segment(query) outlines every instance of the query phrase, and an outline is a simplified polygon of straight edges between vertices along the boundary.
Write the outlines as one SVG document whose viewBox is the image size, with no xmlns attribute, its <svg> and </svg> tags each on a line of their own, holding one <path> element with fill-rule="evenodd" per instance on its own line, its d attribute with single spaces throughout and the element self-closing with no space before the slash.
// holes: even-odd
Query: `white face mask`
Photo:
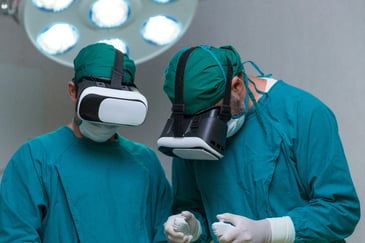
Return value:
<svg viewBox="0 0 365 243">
<path fill-rule="evenodd" d="M 116 132 L 117 134 L 118 126 L 106 125 L 95 124 L 84 120 L 82 120 L 80 125 L 79 126 L 80 132 L 86 137 L 96 142 L 104 142 L 111 138 Z"/>
<path fill-rule="evenodd" d="M 232 136 L 241 128 L 244 123 L 245 119 L 245 115 L 243 112 L 240 116 L 236 117 L 232 117 L 227 123 L 227 132 L 226 136 L 227 138 Z"/>
<path fill-rule="evenodd" d="M 231 119 L 227 122 L 227 132 L 226 137 L 230 137 L 234 135 L 242 126 L 243 125 L 245 120 L 245 116 L 246 112 L 245 111 L 245 103 L 238 98 L 232 95 L 231 98 L 231 107 L 232 111 L 236 113 L 236 115 L 232 115 Z"/>
</svg>

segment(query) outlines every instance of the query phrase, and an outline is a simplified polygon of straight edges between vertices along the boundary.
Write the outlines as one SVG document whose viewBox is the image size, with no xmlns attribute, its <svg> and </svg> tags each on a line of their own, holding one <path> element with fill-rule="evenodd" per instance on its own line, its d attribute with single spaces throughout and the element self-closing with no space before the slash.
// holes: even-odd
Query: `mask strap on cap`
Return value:
<svg viewBox="0 0 365 243">
<path fill-rule="evenodd" d="M 123 76 L 124 55 L 123 53 L 116 49 L 114 64 L 112 70 L 111 84 L 111 88 L 116 89 L 120 89 L 122 88 Z"/>
<path fill-rule="evenodd" d="M 219 68 L 220 68 L 221 71 L 224 78 L 225 78 L 225 82 L 227 82 L 225 73 L 220 61 L 218 59 L 214 53 L 210 50 L 209 51 L 209 46 L 203 45 L 198 46 L 210 54 L 217 63 Z"/>
<path fill-rule="evenodd" d="M 184 113 L 183 89 L 183 84 L 185 67 L 187 62 L 187 58 L 196 47 L 192 47 L 183 53 L 180 58 L 177 67 L 175 79 L 175 97 L 173 107 L 173 117 L 174 115 L 173 128 L 174 136 L 177 137 L 182 137 L 184 132 L 182 128 L 184 127 L 182 125 Z"/>
</svg>

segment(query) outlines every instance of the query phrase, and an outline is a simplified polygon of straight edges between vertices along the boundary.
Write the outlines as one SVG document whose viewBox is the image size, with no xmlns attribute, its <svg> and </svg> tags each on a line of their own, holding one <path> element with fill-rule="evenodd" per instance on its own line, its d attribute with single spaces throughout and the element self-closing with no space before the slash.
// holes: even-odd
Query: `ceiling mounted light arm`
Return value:
<svg viewBox="0 0 365 243">
<path fill-rule="evenodd" d="M 65 66 L 72 67 L 74 58 L 83 47 L 91 43 L 104 42 L 113 45 L 122 52 L 127 54 L 138 64 L 154 58 L 165 51 L 180 39 L 189 26 L 195 14 L 199 0 L 61 0 L 0 0 L 2 12 L 7 15 L 12 15 L 17 22 L 23 27 L 33 45 L 45 56 Z"/>
<path fill-rule="evenodd" d="M 1 12 L 5 15 L 10 15 L 15 17 L 17 20 L 16 15 L 19 2 L 19 0 L 1 0 Z"/>
</svg>

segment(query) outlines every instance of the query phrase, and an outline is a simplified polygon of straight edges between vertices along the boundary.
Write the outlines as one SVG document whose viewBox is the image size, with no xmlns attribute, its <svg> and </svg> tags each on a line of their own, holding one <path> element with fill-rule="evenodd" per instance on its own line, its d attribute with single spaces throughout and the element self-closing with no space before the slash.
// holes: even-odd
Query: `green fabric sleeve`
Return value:
<svg viewBox="0 0 365 243">
<path fill-rule="evenodd" d="M 358 201 L 341 142 L 339 134 L 336 120 L 332 112 L 324 106 L 318 105 L 316 109 L 312 110 L 307 109 L 309 105 L 303 102 L 299 106 L 300 113 L 296 127 L 298 127 L 298 139 L 295 144 L 295 153 L 297 161 L 297 170 L 304 190 L 310 199 L 309 203 L 303 207 L 299 207 L 292 210 L 289 214 L 293 221 L 296 231 L 296 242 L 305 242 L 316 239 L 325 238 L 329 240 L 342 239 L 346 238 L 358 222 L 360 213 Z"/>
<path fill-rule="evenodd" d="M 32 155 L 30 151 L 29 147 L 26 143 L 14 155 L 9 162 L 3 176 L 1 185 L 0 200 L 0 230 L 1 234 L 0 241 L 5 243 L 12 242 L 41 242 L 38 232 L 41 227 L 41 220 L 47 208 L 46 200 L 39 175 L 41 170 L 40 165 L 37 161 L 33 161 Z"/>
</svg>

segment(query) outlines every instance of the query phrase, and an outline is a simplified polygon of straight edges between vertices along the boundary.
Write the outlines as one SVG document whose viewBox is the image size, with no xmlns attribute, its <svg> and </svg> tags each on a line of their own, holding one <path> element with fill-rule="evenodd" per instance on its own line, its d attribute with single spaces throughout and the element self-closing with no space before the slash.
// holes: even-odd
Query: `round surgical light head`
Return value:
<svg viewBox="0 0 365 243">
<path fill-rule="evenodd" d="M 89 12 L 91 22 L 98 27 L 103 28 L 113 28 L 118 27 L 124 24 L 129 18 L 131 12 L 130 7 L 127 1 L 121 0 L 98 0 L 93 3 L 90 8 L 90 14 Z"/>
<path fill-rule="evenodd" d="M 81 49 L 89 44 L 101 41 L 111 44 L 134 60 L 136 65 L 149 60 L 159 55 L 175 44 L 188 28 L 193 18 L 197 8 L 199 0 L 5 0 L 12 2 L 1 7 L 9 15 L 13 15 L 23 27 L 32 43 L 47 57 L 63 65 L 73 68 L 73 60 Z"/>
<path fill-rule="evenodd" d="M 100 42 L 105 43 L 111 45 L 112 45 L 117 49 L 123 53 L 129 55 L 129 48 L 127 44 L 122 40 L 118 38 L 112 38 L 108 39 L 105 39 L 98 42 Z"/>
<path fill-rule="evenodd" d="M 79 39 L 79 35 L 78 31 L 75 26 L 71 25 L 67 23 L 57 23 L 46 27 L 39 33 L 36 39 L 37 44 L 40 49 L 47 54 L 52 55 L 60 55 L 65 53 L 72 49 L 77 43 Z"/>
<path fill-rule="evenodd" d="M 62 11 L 70 7 L 70 5 L 76 0 L 33 0 L 33 4 L 38 8 L 42 10 L 54 12 L 57 12 Z"/>
<path fill-rule="evenodd" d="M 182 26 L 177 20 L 172 17 L 163 15 L 159 15 L 148 18 L 143 24 L 141 30 L 142 37 L 148 42 L 152 43 L 156 45 L 164 45 L 169 44 L 176 40 L 180 35 L 182 30 Z"/>
</svg>

